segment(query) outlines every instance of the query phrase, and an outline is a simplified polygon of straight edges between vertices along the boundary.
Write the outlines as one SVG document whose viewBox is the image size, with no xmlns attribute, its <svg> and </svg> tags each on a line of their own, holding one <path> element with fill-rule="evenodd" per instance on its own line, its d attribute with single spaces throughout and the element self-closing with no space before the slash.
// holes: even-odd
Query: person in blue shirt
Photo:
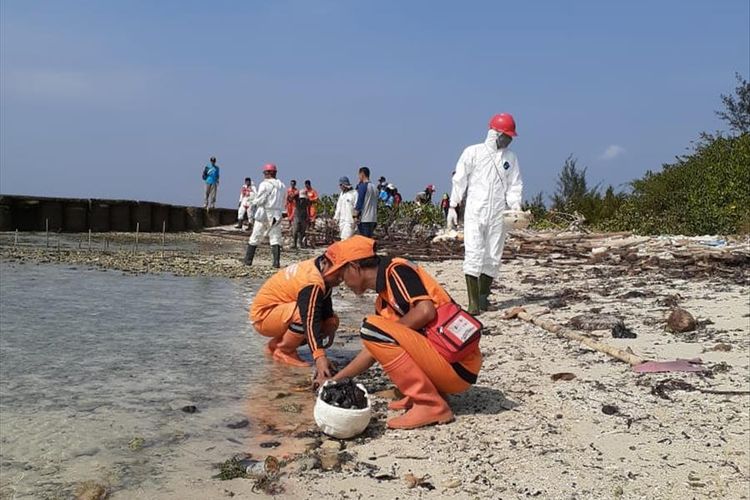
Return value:
<svg viewBox="0 0 750 500">
<path fill-rule="evenodd" d="M 391 208 L 393 205 L 394 200 L 391 189 L 389 188 L 390 184 L 385 187 L 380 191 L 379 198 L 382 202 L 383 201 L 386 207 Z"/>
<path fill-rule="evenodd" d="M 218 165 L 216 165 L 216 157 L 210 157 L 210 163 L 204 167 L 202 178 L 205 182 L 205 187 L 204 208 L 207 210 L 216 208 L 215 207 L 218 185 L 219 184 L 220 170 Z"/>
<path fill-rule="evenodd" d="M 360 181 L 357 187 L 358 196 L 355 208 L 356 218 L 358 222 L 358 230 L 359 234 L 372 238 L 377 224 L 378 194 L 378 190 L 370 181 L 370 171 L 368 167 L 361 167 L 359 170 L 359 177 Z"/>
</svg>

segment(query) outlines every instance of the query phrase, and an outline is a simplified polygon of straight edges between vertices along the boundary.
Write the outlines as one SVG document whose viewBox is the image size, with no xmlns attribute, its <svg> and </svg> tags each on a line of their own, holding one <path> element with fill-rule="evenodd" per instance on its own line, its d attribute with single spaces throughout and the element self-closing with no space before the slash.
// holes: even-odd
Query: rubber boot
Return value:
<svg viewBox="0 0 750 500">
<path fill-rule="evenodd" d="M 282 338 L 283 337 L 272 337 L 264 348 L 264 354 L 268 356 L 273 356 L 273 354 Z"/>
<path fill-rule="evenodd" d="M 492 281 L 493 283 L 493 278 L 485 274 L 481 274 L 479 278 L 479 285 L 478 306 L 481 311 L 489 311 L 489 299 L 491 287 Z"/>
<path fill-rule="evenodd" d="M 242 227 L 242 219 L 239 219 L 234 227 L 238 229 L 241 229 Z"/>
<path fill-rule="evenodd" d="M 412 429 L 429 425 L 449 423 L 454 420 L 453 414 L 446 401 L 442 398 L 434 384 L 408 354 L 404 352 L 395 359 L 382 367 L 402 393 L 413 401 L 413 406 L 405 414 L 387 421 L 387 427 L 394 429 Z"/>
<path fill-rule="evenodd" d="M 246 251 L 246 253 L 244 259 L 244 264 L 249 266 L 252 265 L 257 247 L 253 245 L 248 245 Z"/>
<path fill-rule="evenodd" d="M 305 336 L 301 334 L 297 334 L 289 330 L 283 334 L 281 341 L 277 344 L 273 354 L 273 359 L 279 362 L 293 366 L 300 367 L 309 367 L 310 364 L 301 359 L 297 352 L 297 348 L 305 341 Z"/>
<path fill-rule="evenodd" d="M 387 408 L 394 411 L 401 410 L 406 410 L 410 409 L 413 405 L 413 401 L 407 395 L 401 399 L 388 403 Z"/>
<path fill-rule="evenodd" d="M 272 267 L 276 268 L 280 268 L 280 262 L 281 246 L 279 245 L 272 245 L 271 248 L 272 256 L 273 260 L 272 263 Z"/>
<path fill-rule="evenodd" d="M 480 313 L 479 306 L 479 278 L 469 275 L 465 275 L 466 282 L 467 286 L 467 290 L 469 302 L 467 309 L 468 314 L 476 315 Z"/>
</svg>

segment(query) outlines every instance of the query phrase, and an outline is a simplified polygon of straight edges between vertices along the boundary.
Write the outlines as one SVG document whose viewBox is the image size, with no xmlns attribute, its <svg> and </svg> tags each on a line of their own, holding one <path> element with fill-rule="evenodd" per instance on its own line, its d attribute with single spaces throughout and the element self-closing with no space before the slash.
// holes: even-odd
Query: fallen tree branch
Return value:
<svg viewBox="0 0 750 500">
<path fill-rule="evenodd" d="M 645 360 L 636 355 L 631 352 L 617 348 L 613 346 L 596 341 L 550 321 L 541 319 L 528 313 L 521 307 L 514 307 L 505 312 L 504 319 L 511 319 L 517 317 L 523 320 L 536 325 L 560 337 L 577 341 L 596 351 L 601 352 L 634 366 L 643 363 Z"/>
</svg>

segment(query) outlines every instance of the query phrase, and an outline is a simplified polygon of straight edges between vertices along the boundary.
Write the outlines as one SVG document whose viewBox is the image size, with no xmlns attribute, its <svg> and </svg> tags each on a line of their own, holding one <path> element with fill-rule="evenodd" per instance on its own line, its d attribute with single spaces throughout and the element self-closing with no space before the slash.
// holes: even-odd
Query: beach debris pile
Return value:
<svg viewBox="0 0 750 500">
<path fill-rule="evenodd" d="M 506 247 L 504 258 L 521 257 L 539 258 L 546 255 L 550 264 L 556 260 L 574 258 L 583 260 L 587 263 L 599 263 L 632 267 L 636 266 L 646 270 L 671 268 L 682 269 L 686 272 L 703 271 L 714 268 L 723 272 L 733 272 L 733 269 L 750 267 L 750 242 L 747 238 L 721 239 L 714 236 L 687 237 L 683 236 L 638 236 L 629 232 L 607 233 L 554 232 L 514 231 Z"/>
<path fill-rule="evenodd" d="M 605 233 L 590 233 L 579 231 L 555 231 L 511 230 L 504 248 L 503 259 L 524 258 L 545 259 L 547 264 L 569 264 L 572 259 L 584 264 L 603 264 L 637 268 L 642 270 L 671 269 L 693 274 L 708 272 L 715 269 L 724 274 L 733 274 L 736 270 L 750 267 L 750 241 L 746 238 L 721 239 L 714 236 L 689 237 L 685 236 L 639 236 L 629 232 Z M 415 260 L 436 261 L 463 257 L 463 232 L 454 230 L 443 230 L 430 233 L 427 238 L 415 232 L 405 234 L 395 233 L 379 241 L 380 247 L 390 253 L 397 254 Z"/>
</svg>

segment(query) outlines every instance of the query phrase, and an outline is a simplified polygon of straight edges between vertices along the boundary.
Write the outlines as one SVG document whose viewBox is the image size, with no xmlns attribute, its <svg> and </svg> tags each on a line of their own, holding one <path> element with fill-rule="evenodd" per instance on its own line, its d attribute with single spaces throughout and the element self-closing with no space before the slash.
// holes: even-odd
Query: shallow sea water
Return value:
<svg viewBox="0 0 750 500">
<path fill-rule="evenodd" d="M 280 453 L 293 451 L 294 445 L 285 449 L 284 437 L 310 426 L 312 396 L 306 389 L 311 371 L 277 366 L 262 355 L 265 340 L 253 332 L 246 314 L 257 283 L 219 278 L 125 275 L 120 272 L 61 266 L 0 263 L 0 498 L 68 498 L 80 482 L 91 480 L 109 487 L 115 498 L 169 495 L 165 485 L 183 478 L 209 478 L 218 472 L 214 465 L 238 453 Z M 266 439 L 280 440 L 283 446 L 273 450 L 258 447 Z M 181 408 L 193 404 L 198 412 L 186 413 Z"/>
</svg>

